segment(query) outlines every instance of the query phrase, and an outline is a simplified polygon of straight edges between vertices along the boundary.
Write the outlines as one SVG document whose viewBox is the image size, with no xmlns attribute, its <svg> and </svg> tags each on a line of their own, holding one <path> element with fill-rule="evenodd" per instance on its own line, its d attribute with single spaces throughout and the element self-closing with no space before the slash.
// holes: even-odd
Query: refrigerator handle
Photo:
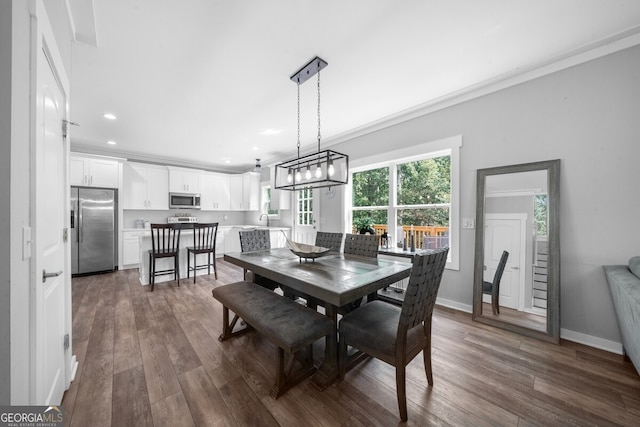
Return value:
<svg viewBox="0 0 640 427">
<path fill-rule="evenodd" d="M 78 198 L 78 213 L 79 221 L 78 225 L 79 229 L 78 234 L 78 242 L 82 242 L 83 240 L 83 216 L 82 203 L 82 199 Z"/>
</svg>

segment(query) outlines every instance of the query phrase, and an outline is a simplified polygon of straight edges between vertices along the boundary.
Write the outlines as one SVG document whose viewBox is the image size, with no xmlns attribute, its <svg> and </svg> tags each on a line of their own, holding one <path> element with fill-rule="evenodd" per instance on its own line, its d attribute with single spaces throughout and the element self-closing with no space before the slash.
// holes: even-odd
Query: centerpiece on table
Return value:
<svg viewBox="0 0 640 427">
<path fill-rule="evenodd" d="M 315 258 L 321 257 L 329 253 L 332 250 L 329 248 L 296 242 L 289 239 L 283 231 L 282 232 L 286 238 L 287 245 L 292 252 L 300 258 L 299 261 L 311 259 L 315 262 Z"/>
</svg>

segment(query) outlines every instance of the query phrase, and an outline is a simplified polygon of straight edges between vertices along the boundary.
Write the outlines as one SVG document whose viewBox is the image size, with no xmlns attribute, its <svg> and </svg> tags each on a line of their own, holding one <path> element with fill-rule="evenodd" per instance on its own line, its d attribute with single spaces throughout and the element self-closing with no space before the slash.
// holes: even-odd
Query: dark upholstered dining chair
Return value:
<svg viewBox="0 0 640 427">
<path fill-rule="evenodd" d="M 341 251 L 344 235 L 343 233 L 324 232 L 318 231 L 316 235 L 315 242 L 315 246 L 325 247 L 331 249 L 331 252 L 335 252 L 339 253 Z"/>
<path fill-rule="evenodd" d="M 239 235 L 241 250 L 241 252 L 253 252 L 269 250 L 271 249 L 270 236 L 269 230 L 263 229 L 256 229 L 252 230 L 243 230 L 239 231 Z M 272 290 L 276 289 L 280 285 L 276 282 L 244 269 L 244 280 L 253 282 Z"/>
<path fill-rule="evenodd" d="M 344 250 L 344 254 L 348 254 L 362 256 L 372 258 L 377 258 L 379 245 L 379 236 L 375 235 L 355 234 L 351 234 L 347 233 L 345 237 Z M 364 299 L 359 299 L 340 308 L 340 312 L 349 312 L 360 306 L 363 300 Z M 368 302 L 375 299 L 377 294 L 375 292 L 370 294 L 367 298 Z"/>
<path fill-rule="evenodd" d="M 209 276 L 211 272 L 211 266 L 213 266 L 215 279 L 217 279 L 216 256 L 215 252 L 218 223 L 197 223 L 193 225 L 193 246 L 187 246 L 187 279 L 192 270 L 194 274 L 194 283 L 196 283 L 196 274 L 197 270 L 206 268 Z M 207 254 L 207 264 L 197 265 L 197 256 L 202 254 Z M 190 261 L 191 254 L 193 254 L 194 261 L 194 265 L 192 268 Z"/>
<path fill-rule="evenodd" d="M 509 252 L 503 251 L 495 273 L 494 278 L 492 282 L 483 281 L 483 294 L 487 294 L 491 295 L 492 303 L 492 311 L 494 315 L 499 315 L 499 302 L 500 282 L 509 256 Z"/>
<path fill-rule="evenodd" d="M 379 236 L 375 235 L 355 234 L 346 234 L 344 246 L 344 253 L 374 258 L 377 258 L 379 243 Z"/>
<path fill-rule="evenodd" d="M 396 367 L 396 385 L 399 410 L 402 421 L 407 421 L 406 388 L 406 365 L 422 351 L 428 384 L 433 386 L 433 379 L 431 363 L 431 325 L 433 309 L 447 259 L 448 247 L 433 252 L 414 256 L 409 282 L 402 307 L 379 301 L 373 301 L 343 316 L 339 324 L 339 380 L 344 380 L 347 362 L 347 345 L 351 346 Z"/>
<path fill-rule="evenodd" d="M 149 282 L 151 285 L 151 291 L 154 291 L 155 277 L 160 275 L 173 274 L 176 281 L 180 285 L 179 279 L 180 275 L 179 270 L 179 251 L 181 224 L 177 223 L 174 224 L 151 224 L 151 233 L 152 249 L 148 251 L 149 257 Z M 159 258 L 173 258 L 174 264 L 173 268 L 162 270 L 156 270 L 156 260 Z"/>
</svg>

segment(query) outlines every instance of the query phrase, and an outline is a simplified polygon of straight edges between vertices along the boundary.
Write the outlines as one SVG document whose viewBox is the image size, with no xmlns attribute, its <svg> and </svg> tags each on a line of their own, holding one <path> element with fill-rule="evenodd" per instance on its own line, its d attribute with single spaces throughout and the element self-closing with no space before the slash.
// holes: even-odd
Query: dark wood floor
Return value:
<svg viewBox="0 0 640 427">
<path fill-rule="evenodd" d="M 200 276 L 196 285 L 184 279 L 180 288 L 173 283 L 157 285 L 153 294 L 139 284 L 136 270 L 73 279 L 73 352 L 78 356 L 79 368 L 75 379 L 63 400 L 67 426 L 179 426 L 183 425 L 296 426 L 387 426 L 399 424 L 393 368 L 371 358 L 348 372 L 344 382 L 320 392 L 307 380 L 275 401 L 268 395 L 274 377 L 275 349 L 271 343 L 252 333 L 221 343 L 216 340 L 221 331 L 222 307 L 211 296 L 211 288 L 241 279 L 242 270 L 219 260 L 219 280 Z M 433 355 L 434 387 L 427 387 L 421 356 L 408 365 L 407 378 L 409 425 L 506 426 L 552 425 L 563 426 L 640 425 L 640 378 L 630 363 L 619 356 L 566 341 L 559 347 L 472 322 L 468 314 L 437 307 L 433 319 Z"/>
</svg>

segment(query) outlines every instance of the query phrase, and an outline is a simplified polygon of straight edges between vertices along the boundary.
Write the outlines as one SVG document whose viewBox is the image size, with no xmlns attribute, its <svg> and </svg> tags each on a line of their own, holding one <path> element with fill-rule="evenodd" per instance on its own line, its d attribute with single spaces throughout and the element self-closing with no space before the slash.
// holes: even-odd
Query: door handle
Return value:
<svg viewBox="0 0 640 427">
<path fill-rule="evenodd" d="M 520 268 L 517 266 L 513 266 L 512 268 L 513 270 L 517 270 Z"/>
<path fill-rule="evenodd" d="M 42 283 L 46 282 L 47 278 L 50 278 L 60 276 L 63 272 L 62 270 L 60 271 L 55 272 L 51 273 L 47 273 L 46 270 L 43 270 Z"/>
</svg>

